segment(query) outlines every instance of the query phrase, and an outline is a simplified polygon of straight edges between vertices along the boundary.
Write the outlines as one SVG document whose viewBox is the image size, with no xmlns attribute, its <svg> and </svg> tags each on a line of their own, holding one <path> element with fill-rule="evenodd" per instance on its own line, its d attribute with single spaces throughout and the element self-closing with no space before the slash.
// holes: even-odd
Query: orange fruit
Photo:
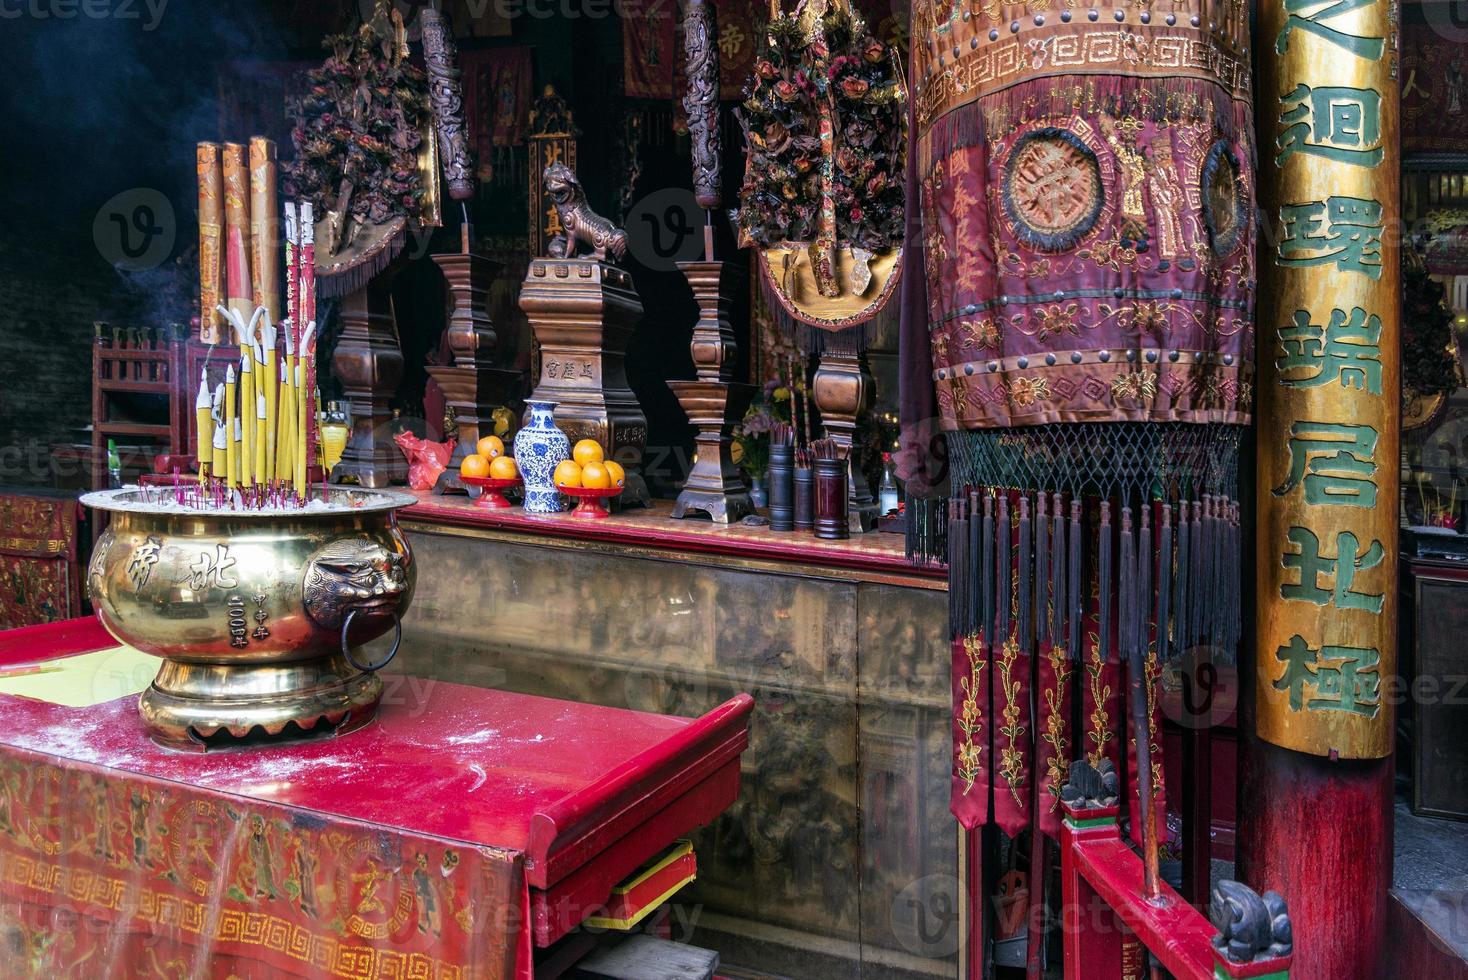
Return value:
<svg viewBox="0 0 1468 980">
<path fill-rule="evenodd" d="M 572 460 L 567 460 L 560 463 L 556 468 L 553 475 L 553 481 L 555 486 L 577 488 L 582 486 L 582 467 Z"/>
<path fill-rule="evenodd" d="M 461 476 L 471 478 L 484 478 L 490 475 L 490 463 L 484 456 L 477 454 L 472 454 L 465 457 L 461 464 Z"/>
<path fill-rule="evenodd" d="M 492 478 L 502 480 L 514 479 L 518 477 L 518 466 L 512 457 L 502 455 L 491 460 L 489 467 L 489 473 Z"/>
<path fill-rule="evenodd" d="M 590 439 L 584 439 L 577 442 L 573 450 L 573 458 L 576 463 L 583 467 L 590 463 L 601 463 L 604 458 L 604 452 L 601 446 L 597 441 Z"/>
<path fill-rule="evenodd" d="M 625 487 L 625 471 L 621 465 L 613 461 L 608 460 L 603 464 L 608 472 L 610 479 L 610 486 L 615 487 Z"/>
<path fill-rule="evenodd" d="M 491 460 L 504 456 L 505 452 L 504 442 L 497 436 L 489 435 L 479 439 L 476 448 L 477 454 Z"/>
<path fill-rule="evenodd" d="M 581 477 L 582 485 L 589 489 L 606 489 L 612 486 L 611 476 L 607 467 L 602 462 L 591 462 L 582 467 Z"/>
</svg>

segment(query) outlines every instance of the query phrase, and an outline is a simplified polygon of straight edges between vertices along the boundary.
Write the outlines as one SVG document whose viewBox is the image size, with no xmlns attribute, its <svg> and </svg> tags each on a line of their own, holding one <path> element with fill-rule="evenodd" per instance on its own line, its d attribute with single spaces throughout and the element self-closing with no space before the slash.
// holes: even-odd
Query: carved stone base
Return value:
<svg viewBox="0 0 1468 980">
<path fill-rule="evenodd" d="M 341 311 L 342 331 L 331 363 L 343 386 L 345 398 L 350 402 L 353 421 L 352 432 L 340 462 L 330 476 L 333 483 L 354 483 L 374 489 L 407 480 L 407 461 L 392 438 L 390 401 L 403 377 L 404 360 L 396 338 L 390 292 L 390 275 L 383 273 L 363 288 L 343 298 Z"/>
<path fill-rule="evenodd" d="M 738 466 L 732 461 L 732 430 L 744 416 L 756 393 L 756 388 L 750 385 L 715 381 L 669 381 L 669 386 L 676 396 L 691 422 L 698 427 L 696 461 L 672 511 L 673 518 L 683 518 L 698 512 L 705 513 L 717 523 L 735 523 L 754 513 L 755 509 Z"/>
<path fill-rule="evenodd" d="M 555 402 L 555 422 L 571 440 L 594 439 L 626 472 L 626 488 L 615 502 L 618 510 L 633 505 L 649 506 L 651 499 L 640 469 L 647 440 L 647 419 L 626 380 L 625 351 L 644 310 L 629 274 L 623 269 L 587 258 L 533 260 L 520 294 L 520 305 L 528 318 L 540 348 L 540 373 L 532 399 Z"/>
<path fill-rule="evenodd" d="M 864 354 L 829 351 L 823 354 L 812 383 L 813 396 L 830 437 L 848 449 L 850 461 L 849 478 L 850 528 L 853 533 L 871 531 L 875 525 L 878 507 L 852 450 L 859 416 L 870 406 L 875 382 L 867 369 Z"/>
</svg>

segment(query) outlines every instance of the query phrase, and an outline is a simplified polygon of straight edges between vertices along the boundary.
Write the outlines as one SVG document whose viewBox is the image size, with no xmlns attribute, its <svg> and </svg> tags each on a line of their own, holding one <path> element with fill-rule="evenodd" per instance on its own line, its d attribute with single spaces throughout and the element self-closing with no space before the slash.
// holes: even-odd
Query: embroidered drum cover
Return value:
<svg viewBox="0 0 1468 980">
<path fill-rule="evenodd" d="M 1255 288 L 1253 147 L 1246 4 L 1166 3 L 1099 7 L 1060 2 L 1014 3 L 914 0 L 915 107 L 933 373 L 942 425 L 950 431 L 1061 422 L 1136 421 L 1247 423 L 1252 403 L 1252 314 Z"/>
</svg>

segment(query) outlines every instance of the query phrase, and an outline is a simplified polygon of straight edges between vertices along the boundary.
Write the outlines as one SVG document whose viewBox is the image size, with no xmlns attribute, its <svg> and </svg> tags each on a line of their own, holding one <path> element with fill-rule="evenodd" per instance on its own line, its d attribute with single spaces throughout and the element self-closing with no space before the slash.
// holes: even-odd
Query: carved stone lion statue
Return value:
<svg viewBox="0 0 1468 980">
<path fill-rule="evenodd" d="M 552 163 L 544 172 L 544 188 L 556 207 L 562 230 L 547 246 L 550 258 L 575 258 L 583 245 L 590 249 L 589 255 L 599 261 L 604 261 L 609 252 L 618 260 L 624 259 L 627 248 L 627 234 L 608 219 L 591 210 L 584 192 L 574 172 L 562 163 Z"/>
</svg>

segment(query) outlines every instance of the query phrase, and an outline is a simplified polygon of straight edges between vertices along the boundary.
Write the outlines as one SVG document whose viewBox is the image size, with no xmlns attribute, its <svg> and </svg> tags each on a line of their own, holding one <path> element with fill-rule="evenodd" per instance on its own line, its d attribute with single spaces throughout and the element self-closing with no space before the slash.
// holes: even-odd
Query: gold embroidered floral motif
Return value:
<svg viewBox="0 0 1468 980">
<path fill-rule="evenodd" d="M 1017 406 L 1026 407 L 1050 398 L 1050 392 L 1048 379 L 1041 377 L 1021 377 L 1012 378 L 1008 384 L 1008 391 L 1010 398 Z"/>
<path fill-rule="evenodd" d="M 1046 768 L 1049 779 L 1050 812 L 1055 812 L 1059 807 L 1061 790 L 1068 777 L 1069 746 L 1066 737 L 1068 714 L 1065 702 L 1065 695 L 1071 672 L 1065 652 L 1059 644 L 1052 644 L 1049 651 L 1048 658 L 1055 680 L 1054 686 L 1044 693 L 1048 714 L 1046 730 L 1041 740 L 1050 746 L 1051 752 Z"/>
<path fill-rule="evenodd" d="M 964 795 L 973 789 L 981 768 L 983 748 L 974 738 L 983 731 L 984 717 L 978 701 L 982 686 L 982 673 L 987 664 L 983 655 L 984 649 L 983 636 L 981 632 L 963 639 L 963 646 L 969 662 L 969 676 L 960 680 L 960 686 L 964 696 L 959 716 L 959 725 L 962 736 L 957 751 L 956 766 L 958 776 L 964 780 Z"/>
<path fill-rule="evenodd" d="M 1021 682 L 1012 678 L 1012 673 L 1019 650 L 1016 638 L 1012 635 L 1005 641 L 997 666 L 1000 673 L 1001 689 L 1005 705 L 1001 713 L 1002 724 L 998 730 L 1007 740 L 1007 744 L 1001 751 L 998 772 L 1005 780 L 1017 804 L 1023 806 L 1025 801 L 1020 792 L 1025 783 L 1025 777 L 1022 752 L 1018 744 L 1026 732 L 1025 727 L 1019 724 L 1021 710 L 1019 700 Z"/>
<path fill-rule="evenodd" d="M 942 367 L 949 365 L 949 339 L 947 333 L 940 329 L 931 334 L 932 355 L 935 365 Z"/>
<path fill-rule="evenodd" d="M 1172 310 L 1171 304 L 1164 304 L 1157 301 L 1139 301 L 1134 308 L 1132 316 L 1132 327 L 1139 335 L 1153 330 L 1159 330 L 1165 336 L 1170 333 L 1168 313 Z"/>
<path fill-rule="evenodd" d="M 968 379 L 964 377 L 954 377 L 951 382 L 953 386 L 953 403 L 954 414 L 957 420 L 962 421 L 966 420 L 969 416 L 970 405 L 968 399 Z"/>
<path fill-rule="evenodd" d="M 1106 757 L 1106 748 L 1113 737 L 1110 715 L 1107 706 L 1112 694 L 1111 686 L 1104 681 L 1105 662 L 1101 652 L 1099 638 L 1096 633 L 1088 633 L 1090 647 L 1088 659 L 1085 667 L 1093 707 L 1089 717 L 1090 727 L 1087 738 L 1092 746 L 1087 753 L 1088 763 L 1097 768 Z"/>
<path fill-rule="evenodd" d="M 1080 336 L 1077 322 L 1078 306 L 1075 302 L 1063 306 L 1057 304 L 1039 310 L 1036 316 L 1039 322 L 1039 330 L 1036 336 L 1037 340 L 1044 341 L 1052 337 L 1066 334 Z"/>
<path fill-rule="evenodd" d="M 1136 371 L 1114 378 L 1111 383 L 1112 396 L 1114 400 L 1138 400 L 1154 398 L 1158 391 L 1157 375 L 1145 372 Z"/>
<path fill-rule="evenodd" d="M 1145 670 L 1147 682 L 1147 703 L 1151 766 L 1154 798 L 1164 790 L 1164 775 L 1159 728 L 1156 717 L 1157 697 L 1162 675 L 1162 668 L 1155 644 L 1149 644 Z"/>
<path fill-rule="evenodd" d="M 1162 674 L 1162 668 L 1158 658 L 1155 644 L 1149 644 L 1145 667 L 1147 690 L 1147 710 L 1153 795 L 1154 800 L 1164 792 L 1164 772 L 1160 735 L 1156 721 L 1156 700 Z M 1128 733 L 1127 743 L 1130 752 L 1135 756 L 1136 746 L 1135 731 Z"/>
<path fill-rule="evenodd" d="M 962 346 L 982 350 L 998 350 L 1002 337 L 1000 327 L 992 320 L 985 319 L 980 321 L 962 321 L 959 326 L 962 338 L 961 342 Z"/>
<path fill-rule="evenodd" d="M 989 21 L 997 20 L 1002 12 L 1002 3 L 998 0 L 980 0 L 980 2 L 975 3 L 975 7 L 984 18 Z"/>
</svg>

